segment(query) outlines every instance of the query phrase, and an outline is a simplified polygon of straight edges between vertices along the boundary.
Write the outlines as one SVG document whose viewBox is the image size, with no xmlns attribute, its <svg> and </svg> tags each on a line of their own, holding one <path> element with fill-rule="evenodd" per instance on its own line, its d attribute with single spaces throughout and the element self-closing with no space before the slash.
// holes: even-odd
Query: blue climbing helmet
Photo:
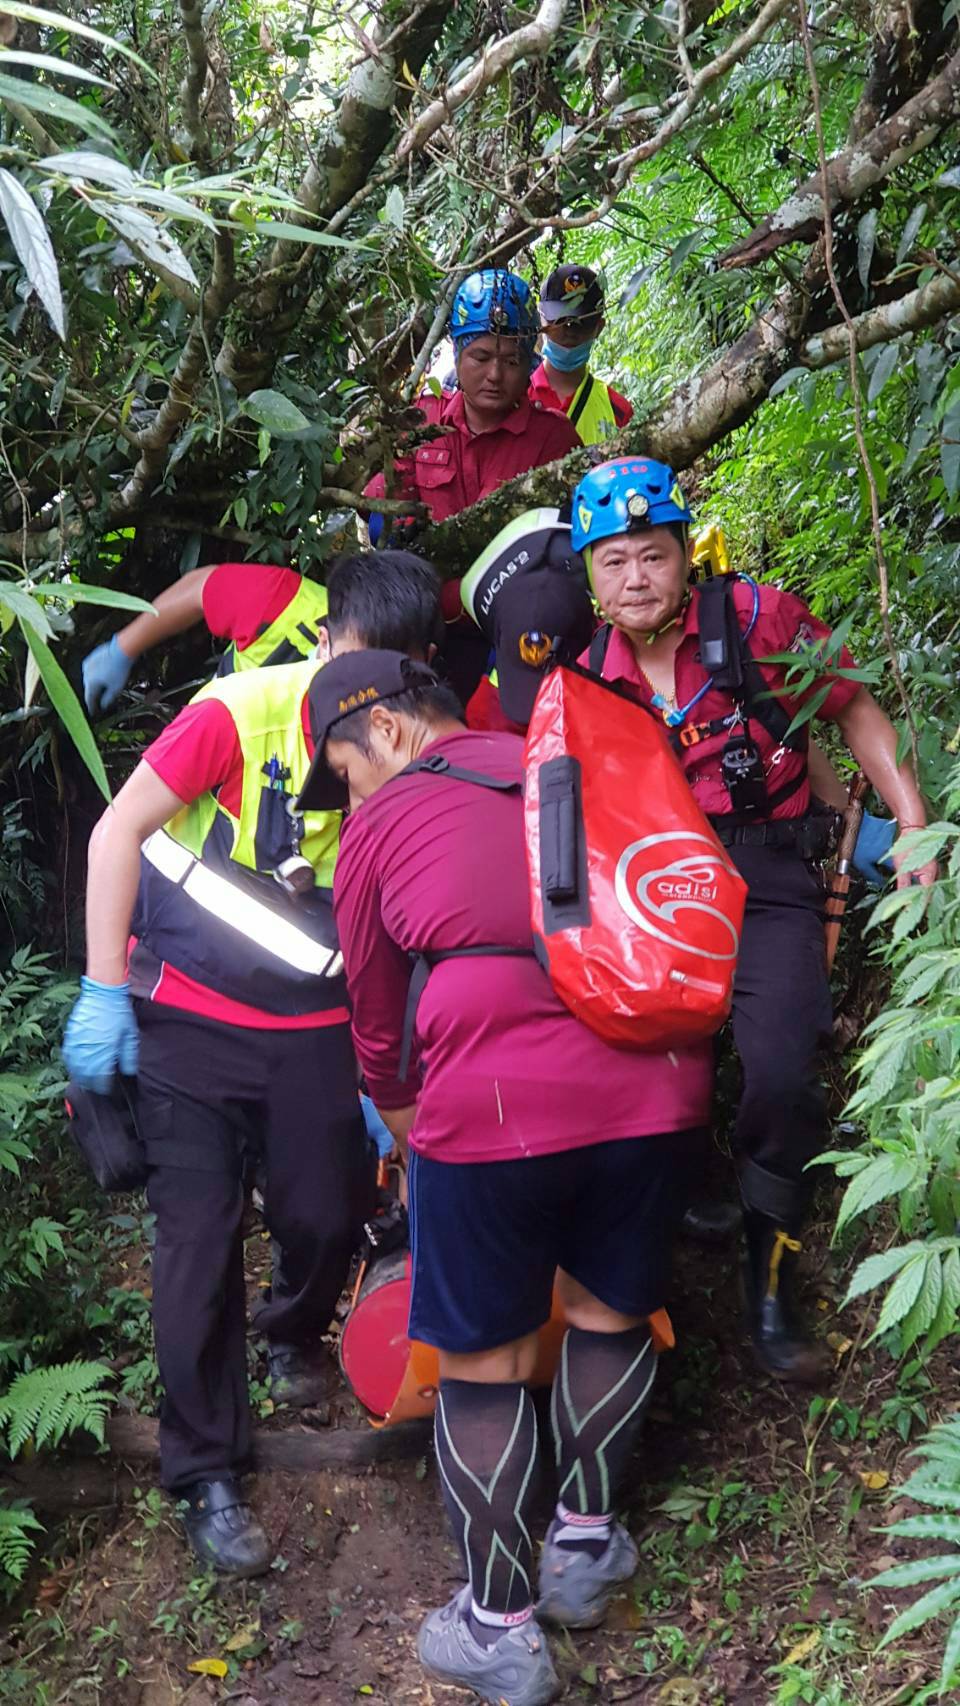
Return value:
<svg viewBox="0 0 960 1706">
<path fill-rule="evenodd" d="M 449 331 L 456 347 L 460 347 L 464 341 L 488 334 L 516 336 L 532 345 L 539 333 L 539 316 L 528 284 L 517 275 L 505 269 L 487 268 L 470 275 L 458 288 L 452 304 Z"/>
<path fill-rule="evenodd" d="M 610 461 L 590 470 L 578 484 L 573 495 L 571 544 L 574 551 L 582 552 L 604 539 L 661 525 L 690 525 L 692 515 L 685 496 L 671 468 L 664 464 L 645 457 L 629 457 Z"/>
</svg>

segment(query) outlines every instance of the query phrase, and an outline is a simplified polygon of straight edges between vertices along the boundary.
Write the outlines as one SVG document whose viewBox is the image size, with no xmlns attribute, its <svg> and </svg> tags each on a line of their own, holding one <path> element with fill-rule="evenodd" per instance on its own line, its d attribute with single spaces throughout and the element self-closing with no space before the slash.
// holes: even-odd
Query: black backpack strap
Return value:
<svg viewBox="0 0 960 1706">
<path fill-rule="evenodd" d="M 568 418 L 572 426 L 576 427 L 578 422 L 581 417 L 592 394 L 596 381 L 592 374 L 588 374 L 581 388 L 573 408 L 569 411 Z"/>
<path fill-rule="evenodd" d="M 422 759 L 415 759 L 397 774 L 403 776 L 422 772 L 455 780 L 463 781 L 495 791 L 505 793 L 523 793 L 522 781 L 497 778 L 451 764 L 444 755 L 437 753 Z"/>
<path fill-rule="evenodd" d="M 730 697 L 764 728 L 776 745 L 799 751 L 806 750 L 808 735 L 807 725 L 787 735 L 792 718 L 779 699 L 772 695 L 740 626 L 733 593 L 736 575 L 713 576 L 701 585 L 698 606 L 698 623 L 701 661 L 717 689 Z"/>
<path fill-rule="evenodd" d="M 589 670 L 597 676 L 602 676 L 603 668 L 612 633 L 612 624 L 604 623 L 595 632 L 591 640 L 588 655 Z"/>
<path fill-rule="evenodd" d="M 432 970 L 436 964 L 452 959 L 494 956 L 536 958 L 534 949 L 503 945 L 477 945 L 457 949 L 420 952 L 413 955 L 413 967 L 405 1006 L 398 1077 L 401 1081 L 405 1081 L 408 1073 L 419 1003 Z"/>
</svg>

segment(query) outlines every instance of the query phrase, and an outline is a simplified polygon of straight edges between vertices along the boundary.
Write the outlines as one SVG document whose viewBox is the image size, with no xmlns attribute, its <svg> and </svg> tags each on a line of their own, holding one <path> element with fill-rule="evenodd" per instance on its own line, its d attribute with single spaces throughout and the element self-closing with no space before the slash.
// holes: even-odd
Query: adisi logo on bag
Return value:
<svg viewBox="0 0 960 1706">
<path fill-rule="evenodd" d="M 733 961 L 739 950 L 739 932 L 724 908 L 733 898 L 736 879 L 712 839 L 695 832 L 665 831 L 629 843 L 620 856 L 615 873 L 615 893 L 622 910 L 641 931 L 681 951 L 716 961 Z"/>
</svg>

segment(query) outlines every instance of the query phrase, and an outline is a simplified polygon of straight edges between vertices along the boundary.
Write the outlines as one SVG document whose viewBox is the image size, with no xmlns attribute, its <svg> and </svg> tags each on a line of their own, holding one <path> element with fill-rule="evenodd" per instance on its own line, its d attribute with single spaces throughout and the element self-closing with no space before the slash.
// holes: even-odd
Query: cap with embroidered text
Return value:
<svg viewBox="0 0 960 1706">
<path fill-rule="evenodd" d="M 427 665 L 396 651 L 372 650 L 344 653 L 334 658 L 315 674 L 308 689 L 308 710 L 315 751 L 309 771 L 296 803 L 299 811 L 344 810 L 348 802 L 346 785 L 333 773 L 325 759 L 325 744 L 340 721 L 356 712 L 420 686 L 436 684 L 437 676 Z"/>
</svg>

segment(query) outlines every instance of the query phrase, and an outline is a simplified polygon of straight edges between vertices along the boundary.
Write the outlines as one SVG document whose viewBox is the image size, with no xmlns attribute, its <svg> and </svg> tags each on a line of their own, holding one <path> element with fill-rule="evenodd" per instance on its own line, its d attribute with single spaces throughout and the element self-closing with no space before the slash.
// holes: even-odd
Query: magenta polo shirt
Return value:
<svg viewBox="0 0 960 1706">
<path fill-rule="evenodd" d="M 495 793 L 469 783 L 417 774 L 394 779 L 361 806 L 344 825 L 335 878 L 335 905 L 352 1005 L 355 1046 L 374 1102 L 387 1110 L 418 1101 L 411 1145 L 425 1155 L 455 1163 L 516 1159 L 707 1123 L 713 1055 L 709 1043 L 660 1053 L 631 1053 L 611 1048 L 568 1012 L 534 958 L 478 957 L 444 961 L 432 971 L 417 1012 L 422 1078 L 414 1065 L 406 1084 L 397 1079 L 412 952 L 486 944 L 531 945 L 530 904 L 520 795 Z M 453 763 L 505 779 L 522 778 L 522 741 L 512 734 L 463 731 L 431 743 Z"/>
</svg>

